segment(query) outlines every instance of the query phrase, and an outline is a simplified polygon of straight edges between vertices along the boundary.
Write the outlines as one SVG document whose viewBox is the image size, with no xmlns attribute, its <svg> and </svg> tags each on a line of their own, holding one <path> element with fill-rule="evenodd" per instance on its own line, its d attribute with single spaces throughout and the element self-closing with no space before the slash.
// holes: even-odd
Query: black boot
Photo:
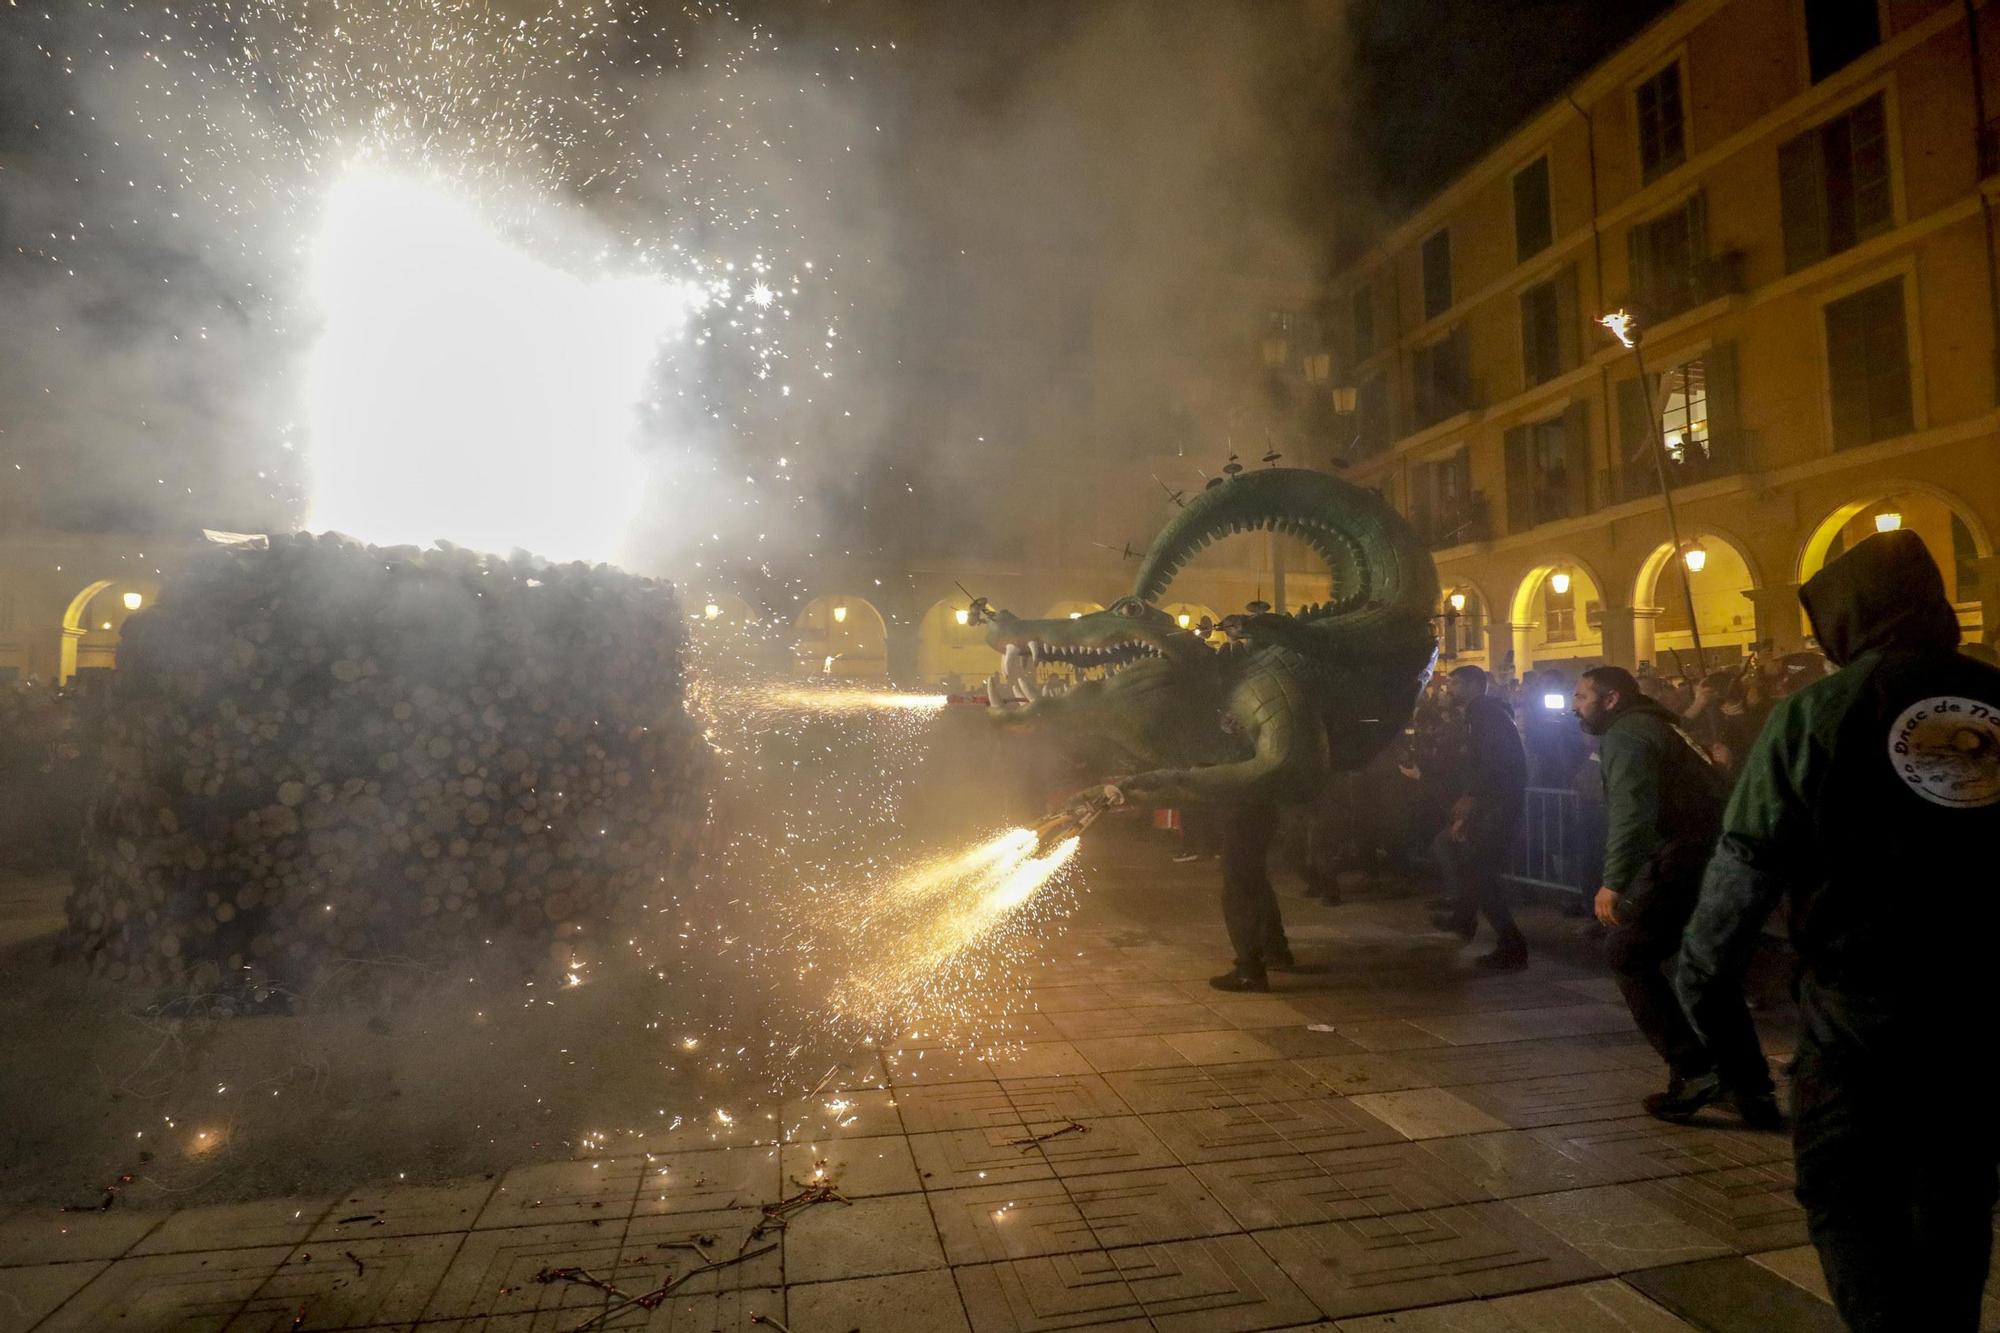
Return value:
<svg viewBox="0 0 2000 1333">
<path fill-rule="evenodd" d="M 1754 1093 L 1732 1092 L 1731 1099 L 1745 1128 L 1760 1131 L 1777 1131 L 1786 1128 L 1786 1119 L 1771 1091 Z"/>
<path fill-rule="evenodd" d="M 1678 1074 L 1671 1075 L 1667 1091 L 1648 1095 L 1641 1102 L 1647 1114 L 1664 1121 L 1680 1124 L 1690 1122 L 1702 1108 L 1722 1095 L 1724 1089 L 1717 1074 L 1711 1072 L 1684 1079 Z"/>
<path fill-rule="evenodd" d="M 1247 966 L 1239 964 L 1229 972 L 1211 978 L 1209 984 L 1218 990 L 1230 992 L 1266 992 L 1269 988 L 1265 968 L 1261 965 Z"/>
</svg>

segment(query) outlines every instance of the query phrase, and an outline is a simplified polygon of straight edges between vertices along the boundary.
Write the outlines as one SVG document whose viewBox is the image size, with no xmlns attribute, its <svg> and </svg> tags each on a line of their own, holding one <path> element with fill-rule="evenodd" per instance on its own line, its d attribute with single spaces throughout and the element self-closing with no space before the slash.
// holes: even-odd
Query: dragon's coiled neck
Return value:
<svg viewBox="0 0 2000 1333">
<path fill-rule="evenodd" d="M 1440 588 L 1431 555 L 1411 530 L 1377 493 L 1325 474 L 1293 467 L 1244 473 L 1197 495 L 1159 535 L 1142 561 L 1135 587 L 1137 597 L 1156 603 L 1181 569 L 1212 542 L 1244 531 L 1276 531 L 1301 539 L 1325 560 L 1332 575 L 1334 601 L 1306 613 L 1314 623 L 1357 627 L 1367 624 L 1427 622 L 1435 613 Z"/>
</svg>

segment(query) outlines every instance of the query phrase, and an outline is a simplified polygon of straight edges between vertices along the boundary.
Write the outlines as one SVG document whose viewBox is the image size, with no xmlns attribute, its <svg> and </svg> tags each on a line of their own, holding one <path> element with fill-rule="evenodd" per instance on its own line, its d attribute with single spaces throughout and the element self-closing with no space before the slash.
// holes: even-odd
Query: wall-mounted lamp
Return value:
<svg viewBox="0 0 2000 1333">
<path fill-rule="evenodd" d="M 1903 517 L 1899 511 L 1890 508 L 1876 514 L 1873 521 L 1877 533 L 1885 533 L 1901 529 L 1903 522 Z"/>
<path fill-rule="evenodd" d="M 1455 591 L 1450 594 L 1448 601 L 1451 608 L 1454 612 L 1463 612 L 1467 602 L 1467 595 L 1462 591 Z"/>
<path fill-rule="evenodd" d="M 832 611 L 833 620 L 837 623 L 843 623 L 847 617 L 848 608 L 844 605 L 836 605 Z"/>
<path fill-rule="evenodd" d="M 1559 596 L 1567 595 L 1571 587 L 1571 576 L 1567 570 L 1557 570 L 1549 576 L 1549 584 L 1552 591 Z"/>
<path fill-rule="evenodd" d="M 1189 628 L 1192 623 L 1192 618 L 1190 614 L 1184 612 L 1177 615 L 1177 622 L 1179 626 L 1184 629 Z"/>
<path fill-rule="evenodd" d="M 122 601 L 125 608 L 129 611 L 137 611 L 142 607 L 144 600 L 142 593 L 132 591 L 123 594 Z"/>
<path fill-rule="evenodd" d="M 967 626 L 970 622 L 970 610 L 967 608 L 959 608 L 954 613 L 954 618 L 957 625 L 962 626 Z"/>
</svg>

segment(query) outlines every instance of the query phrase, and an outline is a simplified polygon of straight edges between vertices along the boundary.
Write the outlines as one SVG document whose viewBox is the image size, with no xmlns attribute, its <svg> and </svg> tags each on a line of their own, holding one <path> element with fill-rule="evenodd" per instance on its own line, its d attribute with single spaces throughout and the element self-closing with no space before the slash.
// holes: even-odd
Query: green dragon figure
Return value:
<svg viewBox="0 0 2000 1333">
<path fill-rule="evenodd" d="M 1324 474 L 1294 468 L 1241 474 L 1198 495 L 1159 536 L 1141 563 L 1134 592 L 1105 610 L 1073 619 L 1023 620 L 1003 611 L 984 614 L 988 643 L 1003 654 L 1003 669 L 989 684 L 990 710 L 1009 725 L 1053 726 L 1070 739 L 1108 744 L 1137 772 L 1116 784 L 1123 794 L 1165 805 L 1306 800 L 1332 771 L 1361 767 L 1400 733 L 1436 655 L 1432 621 L 1440 590 L 1430 554 L 1378 495 Z M 1289 534 L 1309 544 L 1331 568 L 1335 600 L 1297 613 L 1252 614 L 1229 623 L 1233 638 L 1217 650 L 1154 605 L 1180 569 L 1210 543 L 1235 533 L 1266 530 Z M 1051 660 L 1109 671 L 1059 696 L 1047 695 L 1035 684 L 1033 666 Z"/>
</svg>

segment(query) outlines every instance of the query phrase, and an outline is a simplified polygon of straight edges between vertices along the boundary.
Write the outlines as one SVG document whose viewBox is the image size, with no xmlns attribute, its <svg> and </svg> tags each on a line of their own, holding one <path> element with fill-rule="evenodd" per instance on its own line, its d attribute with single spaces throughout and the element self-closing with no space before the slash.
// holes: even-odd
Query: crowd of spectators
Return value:
<svg viewBox="0 0 2000 1333">
<path fill-rule="evenodd" d="M 60 689 L 32 681 L 0 685 L 0 865 L 20 870 L 67 865 L 76 848 L 89 779 L 85 757 L 90 747 L 85 691 L 77 688 Z"/>
</svg>

